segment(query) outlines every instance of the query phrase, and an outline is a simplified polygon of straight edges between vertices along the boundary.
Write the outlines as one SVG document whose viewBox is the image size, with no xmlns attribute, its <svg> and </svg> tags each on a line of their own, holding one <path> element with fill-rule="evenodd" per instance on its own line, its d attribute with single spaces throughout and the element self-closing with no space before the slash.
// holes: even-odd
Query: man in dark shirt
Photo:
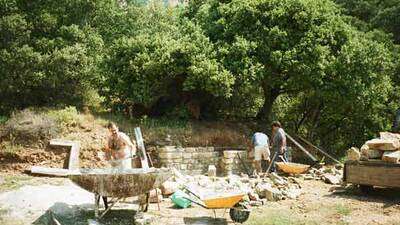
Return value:
<svg viewBox="0 0 400 225">
<path fill-rule="evenodd" d="M 275 162 L 282 161 L 282 159 L 286 161 L 287 161 L 286 153 L 287 145 L 286 140 L 286 136 L 285 132 L 282 127 L 281 123 L 278 121 L 274 121 L 272 124 L 272 149 L 276 157 L 275 157 L 273 162 L 270 163 L 274 164 L 272 166 L 272 172 L 275 172 L 276 170 Z"/>
</svg>

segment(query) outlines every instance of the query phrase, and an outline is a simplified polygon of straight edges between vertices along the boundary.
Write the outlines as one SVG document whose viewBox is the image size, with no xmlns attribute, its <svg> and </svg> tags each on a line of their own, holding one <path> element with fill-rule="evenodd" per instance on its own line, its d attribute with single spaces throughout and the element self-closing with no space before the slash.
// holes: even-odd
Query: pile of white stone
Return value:
<svg viewBox="0 0 400 225">
<path fill-rule="evenodd" d="M 359 160 L 363 161 L 376 160 L 380 160 L 385 161 L 391 163 L 399 163 L 400 159 L 400 134 L 398 134 L 387 132 L 380 132 L 380 137 L 368 141 L 359 149 L 355 147 L 350 148 L 347 152 L 347 160 L 357 161 Z"/>
<path fill-rule="evenodd" d="M 302 174 L 298 176 L 301 177 L 305 180 L 320 180 L 325 182 L 325 183 L 337 185 L 342 183 L 343 172 L 342 167 L 341 165 L 338 165 L 334 166 L 328 166 L 330 167 L 325 166 L 320 168 L 321 169 L 312 168 L 306 173 L 308 174 Z"/>
<path fill-rule="evenodd" d="M 275 173 L 271 173 L 268 177 L 263 177 L 251 178 L 244 174 L 240 175 L 232 175 L 225 177 L 220 177 L 200 175 L 191 176 L 187 175 L 183 175 L 178 172 L 174 177 L 162 185 L 161 190 L 164 197 L 168 197 L 177 190 L 187 188 L 201 199 L 207 199 L 231 195 L 237 193 L 245 193 L 244 201 L 253 206 L 259 206 L 264 204 L 269 201 L 277 201 L 285 199 L 296 199 L 301 193 L 301 187 L 297 180 L 297 178 L 280 176 Z"/>
</svg>

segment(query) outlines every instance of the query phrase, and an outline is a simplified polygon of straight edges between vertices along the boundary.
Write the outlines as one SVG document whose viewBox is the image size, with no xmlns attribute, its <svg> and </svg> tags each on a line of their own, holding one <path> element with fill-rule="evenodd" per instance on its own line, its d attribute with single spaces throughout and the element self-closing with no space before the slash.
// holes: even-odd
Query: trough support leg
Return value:
<svg viewBox="0 0 400 225">
<path fill-rule="evenodd" d="M 96 194 L 94 196 L 95 200 L 95 204 L 94 208 L 95 218 L 97 219 L 99 216 L 99 207 L 100 195 Z"/>
<path fill-rule="evenodd" d="M 150 202 L 150 192 L 149 192 L 147 193 L 146 194 L 146 204 L 144 208 L 144 211 L 142 212 L 147 212 L 148 210 L 148 209 Z"/>
</svg>

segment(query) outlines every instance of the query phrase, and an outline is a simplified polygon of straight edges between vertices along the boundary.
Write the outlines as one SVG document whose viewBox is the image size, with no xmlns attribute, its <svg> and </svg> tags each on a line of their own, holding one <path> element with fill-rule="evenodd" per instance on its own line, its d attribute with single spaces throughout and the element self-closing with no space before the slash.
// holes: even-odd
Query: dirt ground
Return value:
<svg viewBox="0 0 400 225">
<path fill-rule="evenodd" d="M 374 224 L 400 224 L 400 199 L 399 190 L 378 188 L 368 195 L 364 195 L 355 188 L 349 187 L 342 193 L 333 193 L 328 191 L 332 186 L 319 181 L 301 181 L 303 193 L 297 200 L 285 200 L 277 202 L 269 202 L 263 207 L 253 208 L 250 218 L 244 225 L 275 225 L 298 224 L 355 224 L 359 225 Z M 79 188 L 64 178 L 54 178 L 32 177 L 25 175 L 12 175 L 2 174 L 2 179 L 0 187 L 0 224 L 6 225 L 31 224 L 49 224 L 49 210 L 53 212 L 55 217 L 64 225 L 73 224 L 87 224 L 87 219 L 93 218 L 93 195 Z M 228 214 L 221 210 L 217 210 L 218 221 L 214 219 L 213 211 L 204 209 L 198 206 L 185 209 L 176 209 L 168 198 L 163 200 L 158 211 L 158 204 L 151 204 L 148 214 L 154 218 L 154 225 L 187 225 L 234 224 L 229 218 Z M 130 202 L 120 204 L 100 222 L 103 224 L 123 225 L 131 224 L 137 205 Z"/>
</svg>

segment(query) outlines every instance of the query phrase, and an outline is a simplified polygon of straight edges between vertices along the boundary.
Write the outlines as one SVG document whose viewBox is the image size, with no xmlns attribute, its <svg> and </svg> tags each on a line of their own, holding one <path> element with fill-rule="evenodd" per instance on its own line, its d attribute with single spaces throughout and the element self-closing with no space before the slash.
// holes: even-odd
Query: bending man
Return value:
<svg viewBox="0 0 400 225">
<path fill-rule="evenodd" d="M 257 173 L 262 173 L 262 160 L 266 160 L 269 164 L 270 160 L 270 158 L 269 141 L 268 137 L 266 134 L 259 132 L 255 132 L 252 138 L 252 145 L 254 149 L 254 167 Z"/>
</svg>

